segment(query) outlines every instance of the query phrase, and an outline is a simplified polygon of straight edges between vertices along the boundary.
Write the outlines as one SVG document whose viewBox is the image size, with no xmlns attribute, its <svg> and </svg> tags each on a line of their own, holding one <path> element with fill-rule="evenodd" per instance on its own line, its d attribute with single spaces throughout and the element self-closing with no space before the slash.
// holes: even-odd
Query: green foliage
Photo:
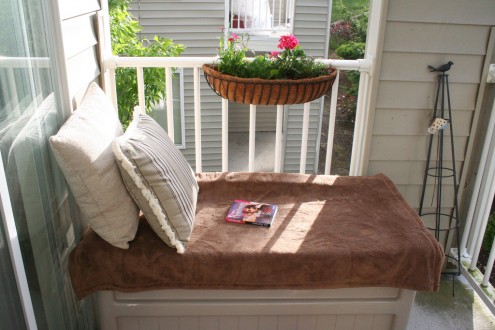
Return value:
<svg viewBox="0 0 495 330">
<path fill-rule="evenodd" d="M 491 213 L 489 217 L 486 229 L 483 240 L 482 245 L 483 250 L 488 251 L 490 251 L 492 245 L 494 240 L 495 234 L 495 213 Z"/>
<path fill-rule="evenodd" d="M 321 63 L 306 55 L 303 49 L 299 46 L 296 38 L 292 35 L 281 37 L 281 44 L 285 37 L 291 45 L 286 47 L 279 46 L 282 52 L 271 52 L 271 55 L 257 56 L 251 61 L 246 61 L 247 41 L 244 36 L 241 38 L 232 33 L 225 44 L 223 37 L 220 38 L 220 46 L 218 66 L 218 70 L 222 73 L 238 77 L 245 78 L 278 79 L 299 79 L 316 77 L 329 74 L 329 67 Z"/>
<path fill-rule="evenodd" d="M 368 6 L 369 0 L 334 0 L 332 10 L 332 23 L 330 27 L 330 56 L 336 56 L 346 59 L 356 59 L 364 57 L 364 50 L 365 46 L 368 21 Z M 345 71 L 341 73 L 341 87 L 344 94 L 340 96 L 338 101 L 339 109 L 350 122 L 354 121 L 360 74 L 356 71 Z"/>
<path fill-rule="evenodd" d="M 365 43 L 359 42 L 351 42 L 353 41 L 346 43 L 339 46 L 336 50 L 336 54 L 342 58 L 347 59 L 355 60 L 356 59 L 363 58 L 364 56 L 365 47 Z"/>
<path fill-rule="evenodd" d="M 340 46 L 345 43 L 352 42 L 359 42 L 366 43 L 366 38 L 368 19 L 368 12 L 366 7 L 364 13 L 354 16 L 350 16 L 344 19 L 336 21 L 330 25 L 330 50 L 336 50 Z"/>
<path fill-rule="evenodd" d="M 114 55 L 135 57 L 170 56 L 179 56 L 185 48 L 182 44 L 174 44 L 171 40 L 155 36 L 151 41 L 147 39 L 138 40 L 137 35 L 142 29 L 137 20 L 127 11 L 130 0 L 109 0 L 110 27 L 112 44 L 112 51 Z M 116 73 L 117 95 L 120 121 L 126 128 L 131 119 L 134 106 L 138 104 L 137 80 L 136 69 L 130 68 L 117 68 Z M 145 68 L 143 71 L 144 75 L 145 89 L 145 105 L 147 113 L 152 111 L 153 106 L 165 97 L 165 74 L 164 69 L 158 68 Z"/>
<path fill-rule="evenodd" d="M 367 11 L 369 0 L 332 0 L 332 22 L 336 22 L 336 21 L 349 19 L 349 17 L 362 14 L 363 12 Z"/>
</svg>

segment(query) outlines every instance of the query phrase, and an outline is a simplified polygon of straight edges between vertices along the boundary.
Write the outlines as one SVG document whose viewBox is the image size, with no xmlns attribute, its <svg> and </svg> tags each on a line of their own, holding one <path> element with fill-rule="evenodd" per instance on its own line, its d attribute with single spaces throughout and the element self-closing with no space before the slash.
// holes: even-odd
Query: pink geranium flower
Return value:
<svg viewBox="0 0 495 330">
<path fill-rule="evenodd" d="M 299 43 L 296 37 L 292 34 L 283 36 L 279 39 L 279 43 L 278 48 L 281 49 L 286 49 L 291 50 L 295 48 Z"/>
<path fill-rule="evenodd" d="M 229 42 L 233 42 L 239 39 L 239 36 L 234 33 L 232 33 L 228 39 Z"/>
<path fill-rule="evenodd" d="M 272 51 L 271 53 L 270 51 L 270 58 L 274 58 L 279 56 L 280 52 L 276 51 Z"/>
</svg>

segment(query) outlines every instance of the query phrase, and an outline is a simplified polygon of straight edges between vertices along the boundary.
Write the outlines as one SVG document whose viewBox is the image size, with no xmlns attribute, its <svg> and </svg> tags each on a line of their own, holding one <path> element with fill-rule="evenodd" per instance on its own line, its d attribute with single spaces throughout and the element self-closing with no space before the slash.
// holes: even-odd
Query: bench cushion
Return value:
<svg viewBox="0 0 495 330">
<path fill-rule="evenodd" d="M 178 254 L 162 242 L 142 219 L 136 238 L 126 251 L 113 248 L 88 230 L 81 241 L 71 254 L 69 267 L 75 292 L 79 298 L 99 290 L 116 290 L 126 292 L 172 288 L 209 289 L 307 289 L 381 286 L 420 290 L 437 290 L 444 255 L 441 247 L 426 228 L 416 213 L 403 199 L 392 182 L 383 175 L 367 177 L 347 177 L 265 173 L 203 173 L 197 175 L 200 188 L 194 228 L 185 254 Z M 225 222 L 225 215 L 235 198 L 279 205 L 279 210 L 271 228 Z"/>
</svg>

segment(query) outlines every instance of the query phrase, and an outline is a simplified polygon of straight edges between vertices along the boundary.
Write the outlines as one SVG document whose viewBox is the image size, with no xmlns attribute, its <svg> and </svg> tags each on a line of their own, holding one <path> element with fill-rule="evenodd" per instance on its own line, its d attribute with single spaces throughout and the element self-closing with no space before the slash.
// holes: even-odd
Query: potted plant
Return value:
<svg viewBox="0 0 495 330">
<path fill-rule="evenodd" d="M 246 48 L 245 39 L 231 33 L 225 44 L 224 38 L 220 38 L 220 47 L 218 63 L 212 65 L 208 64 L 203 65 L 204 74 L 209 85 L 218 95 L 235 102 L 259 105 L 277 105 L 306 103 L 323 96 L 333 85 L 337 72 L 333 67 L 324 64 L 306 55 L 295 36 L 291 34 L 282 36 L 279 41 L 278 47 L 281 51 L 273 51 L 268 55 L 255 57 L 251 62 L 246 59 Z"/>
</svg>

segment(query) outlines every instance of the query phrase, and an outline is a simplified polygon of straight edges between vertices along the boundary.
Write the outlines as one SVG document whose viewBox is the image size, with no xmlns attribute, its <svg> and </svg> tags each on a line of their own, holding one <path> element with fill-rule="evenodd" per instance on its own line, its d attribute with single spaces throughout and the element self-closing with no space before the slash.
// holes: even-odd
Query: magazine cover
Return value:
<svg viewBox="0 0 495 330">
<path fill-rule="evenodd" d="M 235 200 L 231 206 L 227 214 L 226 219 L 227 222 L 231 222 L 245 224 L 250 224 L 268 227 L 270 227 L 278 209 L 277 205 L 241 200 Z"/>
</svg>

